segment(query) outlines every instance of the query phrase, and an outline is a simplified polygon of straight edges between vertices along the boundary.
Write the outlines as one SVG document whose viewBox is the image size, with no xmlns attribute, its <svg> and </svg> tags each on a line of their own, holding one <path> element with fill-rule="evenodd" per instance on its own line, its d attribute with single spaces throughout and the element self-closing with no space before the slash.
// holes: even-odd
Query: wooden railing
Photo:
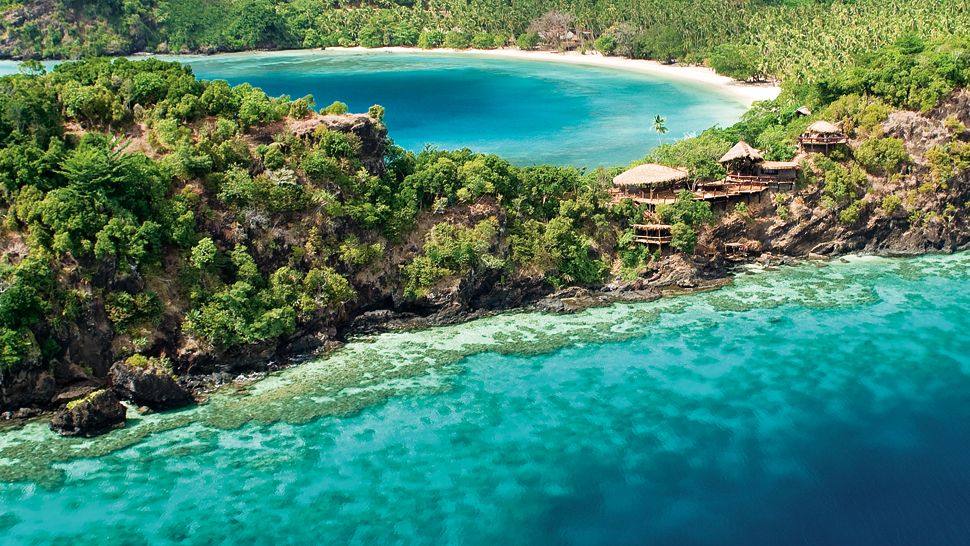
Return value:
<svg viewBox="0 0 970 546">
<path fill-rule="evenodd" d="M 848 138 L 844 135 L 836 135 L 832 136 L 800 136 L 798 140 L 800 144 L 825 145 L 829 145 L 844 144 L 848 142 Z"/>
<path fill-rule="evenodd" d="M 728 182 L 733 182 L 753 184 L 763 184 L 765 185 L 777 181 L 779 177 L 768 175 L 744 175 L 731 173 L 727 175 L 725 180 Z"/>
<path fill-rule="evenodd" d="M 635 229 L 634 241 L 638 243 L 650 245 L 655 244 L 659 246 L 667 245 L 672 242 L 672 237 L 670 232 L 671 226 L 667 224 L 633 224 L 631 227 Z"/>
</svg>

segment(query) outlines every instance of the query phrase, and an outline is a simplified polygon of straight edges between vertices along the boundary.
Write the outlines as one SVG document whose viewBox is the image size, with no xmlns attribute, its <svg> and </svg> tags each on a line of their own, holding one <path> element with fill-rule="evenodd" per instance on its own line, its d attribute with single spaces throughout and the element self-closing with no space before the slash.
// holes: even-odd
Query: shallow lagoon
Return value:
<svg viewBox="0 0 970 546">
<path fill-rule="evenodd" d="M 662 141 L 669 142 L 718 124 L 726 126 L 736 121 L 747 107 L 735 96 L 711 86 L 620 70 L 541 61 L 487 58 L 466 54 L 304 51 L 165 57 L 189 63 L 200 78 L 229 80 L 232 84 L 251 83 L 273 95 L 314 96 L 319 108 L 338 100 L 348 103 L 352 111 L 363 112 L 375 103 L 385 106 L 390 136 L 402 147 L 419 152 L 426 144 L 445 149 L 470 148 L 476 151 L 496 153 L 518 164 L 547 163 L 588 167 L 625 165 L 643 156 Z M 666 117 L 669 131 L 665 136 L 654 133 L 653 120 L 657 114 Z M 16 63 L 0 61 L 0 74 L 16 71 Z"/>
<path fill-rule="evenodd" d="M 435 330 L 384 335 L 352 343 L 332 357 L 278 373 L 242 394 L 222 394 L 201 408 L 144 418 L 133 426 L 93 442 L 56 439 L 39 425 L 0 437 L 0 540 L 10 544 L 100 543 L 208 544 L 224 542 L 461 544 L 629 544 L 964 544 L 970 530 L 970 340 L 970 253 L 902 260 L 865 258 L 742 276 L 729 288 L 642 304 L 613 306 L 564 317 L 518 313 Z"/>
</svg>

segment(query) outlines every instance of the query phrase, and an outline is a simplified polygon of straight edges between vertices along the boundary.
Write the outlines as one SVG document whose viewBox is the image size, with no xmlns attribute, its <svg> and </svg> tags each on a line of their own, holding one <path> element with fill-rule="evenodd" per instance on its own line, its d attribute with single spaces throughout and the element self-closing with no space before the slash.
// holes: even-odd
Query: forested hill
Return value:
<svg viewBox="0 0 970 546">
<path fill-rule="evenodd" d="M 83 56 L 128 54 L 136 52 L 206 52 L 361 45 L 368 47 L 403 45 L 491 48 L 504 46 L 596 48 L 605 53 L 665 61 L 708 62 L 722 73 L 742 78 L 801 76 L 844 67 L 853 54 L 874 50 L 906 34 L 926 39 L 970 34 L 970 4 L 960 0 L 701 0 L 380 0 L 376 1 L 266 0 L 37 0 L 26 2 L 0 0 L 0 56 L 10 58 L 75 58 Z"/>
<path fill-rule="evenodd" d="M 569 167 L 516 167 L 498 157 L 465 150 L 406 152 L 387 139 L 381 106 L 353 116 L 338 102 L 317 113 L 311 98 L 273 98 L 251 86 L 198 80 L 187 66 L 158 60 L 96 59 L 61 64 L 48 74 L 39 63 L 25 63 L 19 73 L 0 80 L 0 418 L 63 405 L 108 384 L 140 405 L 162 409 L 191 400 L 181 387 L 198 388 L 203 373 L 223 378 L 334 344 L 344 332 L 396 320 L 449 321 L 480 312 L 524 305 L 555 292 L 610 287 L 603 294 L 653 294 L 664 286 L 688 287 L 726 275 L 724 242 L 743 241 L 753 257 L 831 255 L 855 251 L 912 253 L 969 248 L 970 234 L 966 212 L 970 197 L 970 46 L 966 38 L 927 42 L 908 38 L 875 53 L 837 77 L 787 87 L 780 98 L 754 106 L 737 124 L 659 147 L 646 160 L 687 169 L 697 181 L 716 181 L 726 174 L 717 160 L 740 139 L 758 147 L 770 161 L 794 156 L 798 136 L 816 119 L 840 123 L 851 143 L 829 154 L 801 154 L 802 175 L 794 189 L 717 214 L 687 191 L 652 215 L 671 227 L 671 252 L 662 254 L 635 242 L 636 224 L 644 220 L 644 208 L 609 194 L 610 181 L 622 168 L 585 172 Z"/>
</svg>

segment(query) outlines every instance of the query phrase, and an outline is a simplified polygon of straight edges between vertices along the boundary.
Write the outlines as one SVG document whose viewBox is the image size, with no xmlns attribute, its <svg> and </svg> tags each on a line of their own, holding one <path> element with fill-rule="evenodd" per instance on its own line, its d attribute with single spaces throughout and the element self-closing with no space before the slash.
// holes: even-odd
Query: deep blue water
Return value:
<svg viewBox="0 0 970 546">
<path fill-rule="evenodd" d="M 89 442 L 55 438 L 40 425 L 0 435 L 0 516 L 0 542 L 7 544 L 362 544 L 965 545 L 970 530 L 970 253 L 952 256 L 899 260 L 869 258 L 741 276 L 733 286 L 714 292 L 588 311 L 574 316 L 511 314 L 423 332 L 388 334 L 351 344 L 332 357 L 290 369 L 254 385 L 247 392 L 219 395 L 206 406 L 178 413 L 135 418 L 133 426 Z"/>
</svg>

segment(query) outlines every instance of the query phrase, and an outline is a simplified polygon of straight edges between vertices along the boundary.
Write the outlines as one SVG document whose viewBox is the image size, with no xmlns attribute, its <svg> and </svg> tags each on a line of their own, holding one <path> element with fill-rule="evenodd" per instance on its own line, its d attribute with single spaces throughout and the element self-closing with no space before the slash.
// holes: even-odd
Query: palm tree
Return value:
<svg viewBox="0 0 970 546">
<path fill-rule="evenodd" d="M 666 119 L 660 115 L 656 115 L 653 124 L 653 128 L 655 132 L 661 135 L 661 145 L 662 143 L 662 135 L 666 134 L 668 131 L 666 124 Z"/>
</svg>

